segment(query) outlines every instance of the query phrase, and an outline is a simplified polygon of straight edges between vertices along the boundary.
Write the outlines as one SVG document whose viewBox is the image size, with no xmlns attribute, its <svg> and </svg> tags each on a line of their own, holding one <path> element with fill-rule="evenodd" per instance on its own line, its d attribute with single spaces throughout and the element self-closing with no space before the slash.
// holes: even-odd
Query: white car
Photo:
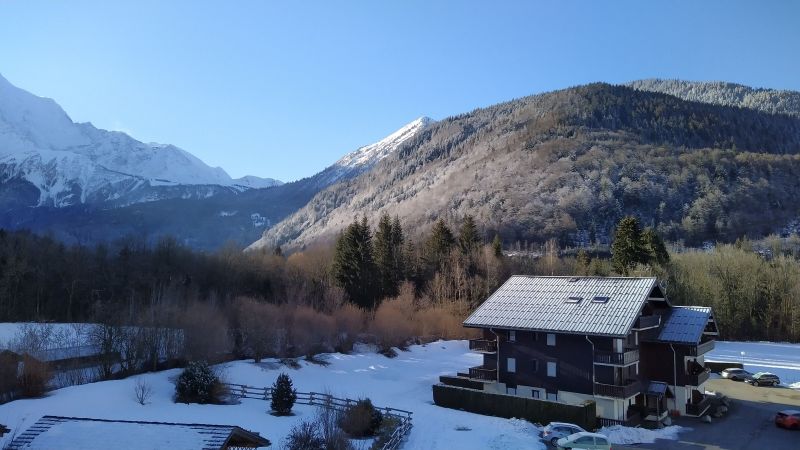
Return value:
<svg viewBox="0 0 800 450">
<path fill-rule="evenodd" d="M 541 437 L 542 440 L 551 443 L 554 447 L 559 439 L 569 436 L 573 434 L 587 431 L 579 426 L 570 423 L 552 422 L 544 427 Z"/>
<path fill-rule="evenodd" d="M 744 369 L 736 368 L 726 368 L 720 372 L 721 378 L 728 379 L 735 381 L 745 381 L 751 378 L 752 374 Z"/>
<path fill-rule="evenodd" d="M 585 432 L 579 432 L 564 438 L 559 439 L 556 444 L 558 450 L 613 450 L 607 437 L 607 436 L 601 434 Z"/>
</svg>

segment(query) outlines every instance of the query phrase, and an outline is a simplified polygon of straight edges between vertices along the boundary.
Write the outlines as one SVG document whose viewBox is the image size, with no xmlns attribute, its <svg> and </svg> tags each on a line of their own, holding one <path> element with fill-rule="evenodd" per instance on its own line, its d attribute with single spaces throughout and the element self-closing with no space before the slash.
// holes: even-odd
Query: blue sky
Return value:
<svg viewBox="0 0 800 450">
<path fill-rule="evenodd" d="M 722 1 L 548 1 L 283 1 L 49 1 L 0 1 L 0 73 L 19 87 L 56 100 L 77 121 L 90 121 L 98 127 L 125 131 L 140 140 L 175 144 L 193 153 L 211 165 L 224 167 L 233 177 L 248 174 L 291 180 L 311 175 L 352 150 L 381 138 L 422 114 L 438 119 L 517 97 L 594 81 L 621 82 L 652 77 L 732 81 L 755 86 L 800 90 L 800 3 L 793 0 L 748 2 Z"/>
</svg>

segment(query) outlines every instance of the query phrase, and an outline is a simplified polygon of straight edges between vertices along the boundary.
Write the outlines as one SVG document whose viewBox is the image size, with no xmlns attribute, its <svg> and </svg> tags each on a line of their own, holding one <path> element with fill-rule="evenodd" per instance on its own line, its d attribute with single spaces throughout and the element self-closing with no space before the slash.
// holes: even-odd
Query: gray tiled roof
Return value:
<svg viewBox="0 0 800 450">
<path fill-rule="evenodd" d="M 627 335 L 653 288 L 657 286 L 655 278 L 587 277 L 559 277 L 513 276 L 464 321 L 464 326 L 487 328 L 491 327 L 526 330 L 547 331 L 588 335 L 621 336 Z M 610 298 L 606 303 L 596 303 L 591 300 L 597 296 Z M 566 302 L 569 297 L 581 297 L 578 303 Z"/>
<path fill-rule="evenodd" d="M 711 308 L 707 307 L 691 306 L 675 306 L 671 310 L 661 329 L 658 339 L 658 341 L 674 343 L 695 344 L 699 343 L 703 333 L 711 314 Z"/>
<path fill-rule="evenodd" d="M 235 426 L 133 421 L 80 418 L 52 416 L 44 416 L 10 443 L 9 449 L 46 449 L 63 448 L 93 450 L 116 448 L 132 450 L 147 450 L 159 448 L 168 448 L 172 450 L 218 450 L 226 447 L 232 435 L 245 436 L 250 444 L 264 446 L 270 445 L 264 438 Z"/>
</svg>

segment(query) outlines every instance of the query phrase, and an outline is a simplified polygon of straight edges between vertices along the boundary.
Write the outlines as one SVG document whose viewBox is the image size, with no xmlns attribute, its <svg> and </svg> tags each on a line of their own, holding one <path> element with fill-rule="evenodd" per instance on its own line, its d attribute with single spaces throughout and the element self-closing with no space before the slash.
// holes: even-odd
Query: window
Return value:
<svg viewBox="0 0 800 450">
<path fill-rule="evenodd" d="M 604 438 L 600 437 L 595 437 L 595 444 L 598 445 L 608 445 L 608 441 Z"/>
<path fill-rule="evenodd" d="M 547 395 L 547 400 L 552 401 L 556 401 L 558 400 L 557 391 L 556 393 L 552 393 L 548 392 Z"/>
<path fill-rule="evenodd" d="M 547 336 L 547 345 L 550 346 L 555 346 L 556 344 L 556 335 L 551 333 L 548 333 Z"/>
<path fill-rule="evenodd" d="M 532 362 L 532 371 L 535 372 L 533 373 L 538 372 L 538 361 L 537 359 L 533 359 Z"/>
<path fill-rule="evenodd" d="M 509 333 L 508 338 L 509 342 L 515 342 L 516 340 L 516 334 L 515 330 L 510 330 Z"/>
<path fill-rule="evenodd" d="M 582 300 L 582 297 L 578 296 L 569 296 L 565 301 L 565 303 L 572 303 L 576 304 L 581 302 L 580 301 Z"/>
<path fill-rule="evenodd" d="M 510 373 L 515 373 L 516 371 L 516 363 L 515 358 L 507 358 L 507 371 Z"/>
<path fill-rule="evenodd" d="M 592 299 L 592 303 L 607 303 L 610 299 L 610 297 L 606 296 L 596 296 Z"/>
<path fill-rule="evenodd" d="M 540 391 L 537 389 L 533 389 L 532 392 L 532 398 L 537 399 L 541 398 L 540 397 Z"/>
<path fill-rule="evenodd" d="M 583 444 L 594 445 L 594 438 L 590 436 L 583 436 L 572 442 L 575 444 Z"/>
<path fill-rule="evenodd" d="M 547 376 L 550 377 L 556 377 L 557 375 L 557 363 L 555 362 L 551 361 L 547 362 Z"/>
<path fill-rule="evenodd" d="M 507 387 L 507 394 L 510 395 L 516 395 L 517 391 L 516 388 L 512 387 Z"/>
</svg>

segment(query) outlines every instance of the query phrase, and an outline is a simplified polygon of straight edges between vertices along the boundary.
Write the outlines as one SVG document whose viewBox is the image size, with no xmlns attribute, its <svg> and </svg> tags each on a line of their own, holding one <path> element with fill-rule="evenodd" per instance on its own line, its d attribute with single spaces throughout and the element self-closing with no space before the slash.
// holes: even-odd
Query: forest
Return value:
<svg viewBox="0 0 800 450">
<path fill-rule="evenodd" d="M 232 247 L 213 253 L 195 252 L 169 238 L 150 246 L 132 239 L 94 247 L 72 246 L 26 232 L 0 231 L 0 317 L 5 321 L 101 322 L 121 335 L 123 329 L 182 329 L 187 359 L 214 359 L 222 355 L 262 358 L 266 356 L 295 357 L 327 351 L 349 351 L 355 342 L 374 343 L 391 355 L 391 348 L 438 338 L 465 338 L 472 332 L 461 327 L 461 321 L 512 274 L 551 275 L 607 275 L 658 276 L 673 303 L 713 306 L 723 339 L 800 341 L 800 237 L 772 238 L 757 243 L 744 239 L 703 252 L 664 243 L 653 228 L 642 228 L 636 218 L 625 218 L 617 225 L 612 248 L 561 249 L 555 239 L 540 245 L 503 242 L 502 236 L 484 236 L 469 215 L 454 223 L 439 219 L 420 240 L 406 238 L 400 220 L 384 215 L 373 230 L 364 218 L 352 222 L 332 245 L 323 245 L 286 255 L 278 248 L 244 252 Z"/>
</svg>

